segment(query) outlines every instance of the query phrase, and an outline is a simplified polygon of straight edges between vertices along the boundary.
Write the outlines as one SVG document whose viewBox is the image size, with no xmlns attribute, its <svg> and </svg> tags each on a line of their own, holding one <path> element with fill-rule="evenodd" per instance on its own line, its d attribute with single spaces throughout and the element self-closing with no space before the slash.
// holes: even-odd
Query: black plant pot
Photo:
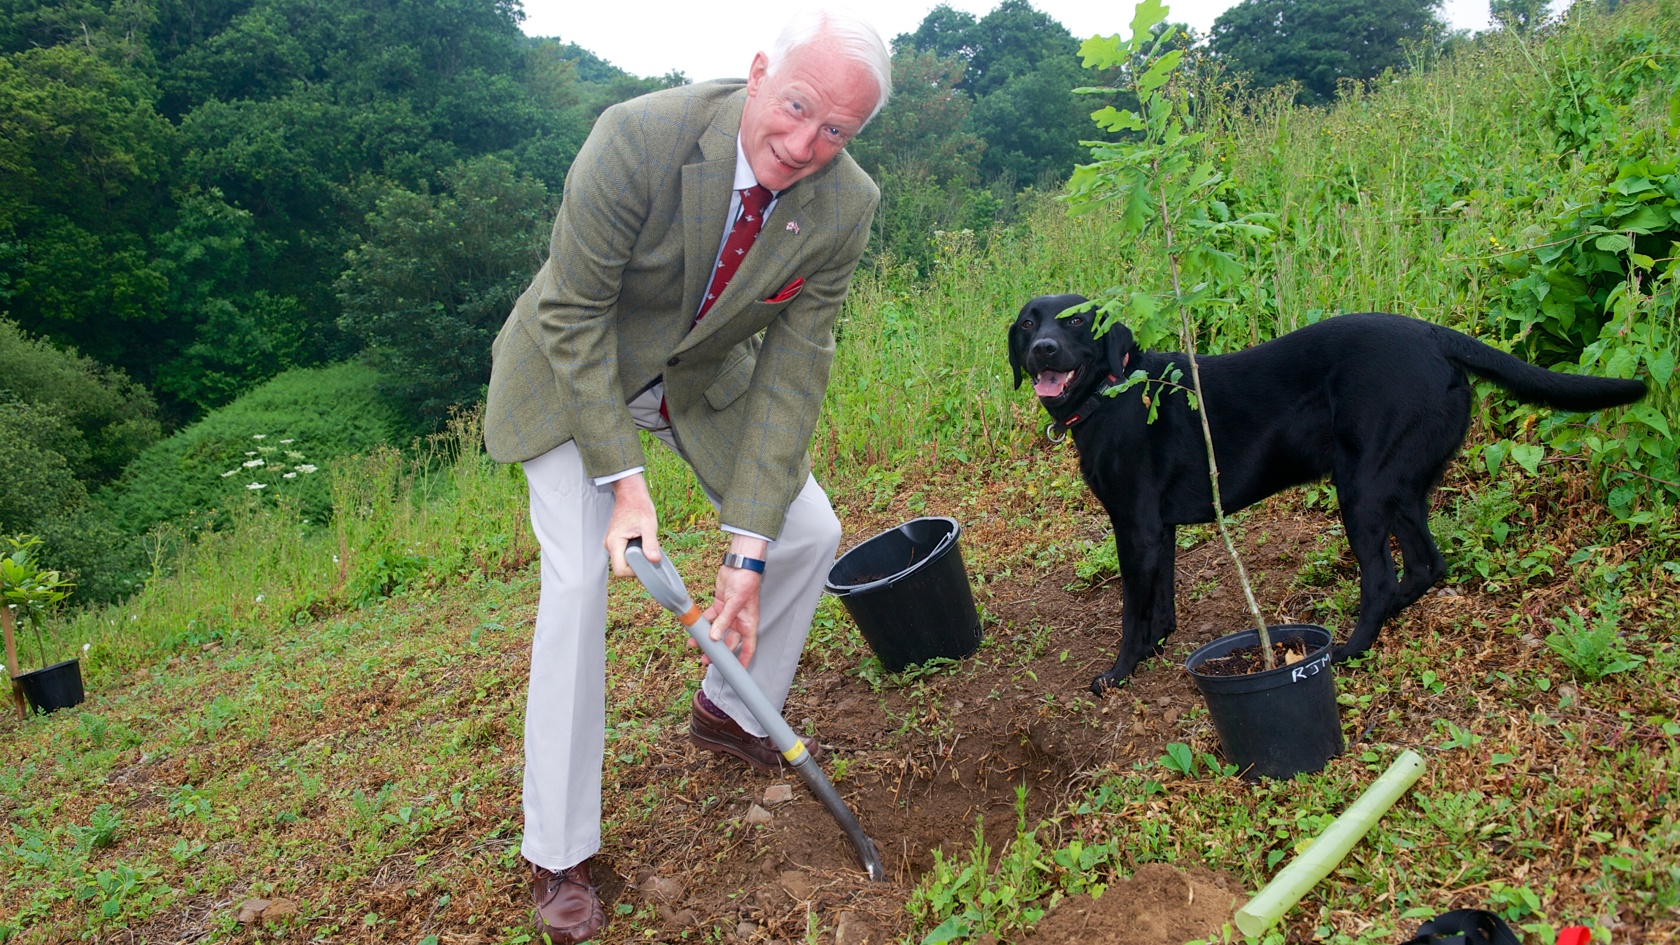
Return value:
<svg viewBox="0 0 1680 945">
<path fill-rule="evenodd" d="M 72 659 L 16 676 L 15 680 L 21 687 L 27 700 L 35 711 L 46 713 L 78 705 L 85 699 L 78 659 Z"/>
<path fill-rule="evenodd" d="M 1222 637 L 1195 650 L 1185 664 L 1206 702 L 1227 763 L 1236 765 L 1245 778 L 1272 777 L 1282 779 L 1317 771 L 1345 748 L 1331 669 L 1331 633 L 1315 625 L 1293 624 L 1268 627 L 1273 642 L 1302 639 L 1309 649 L 1306 657 L 1297 663 L 1247 675 L 1215 676 L 1198 671 L 1208 661 L 1258 644 L 1258 633 L 1252 629 Z"/>
</svg>

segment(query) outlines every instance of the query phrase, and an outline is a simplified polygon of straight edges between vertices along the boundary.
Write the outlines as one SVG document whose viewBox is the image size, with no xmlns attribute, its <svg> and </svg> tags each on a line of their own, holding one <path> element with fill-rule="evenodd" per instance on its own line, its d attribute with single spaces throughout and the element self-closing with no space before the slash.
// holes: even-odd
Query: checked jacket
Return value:
<svg viewBox="0 0 1680 945">
<path fill-rule="evenodd" d="M 493 459 L 520 463 L 574 440 L 590 477 L 608 476 L 647 462 L 626 403 L 662 375 L 673 434 L 700 481 L 719 498 L 722 523 L 774 539 L 809 470 L 807 452 L 827 385 L 835 347 L 833 327 L 867 239 L 880 191 L 846 153 L 779 195 L 756 243 L 705 318 L 689 330 L 709 279 L 729 210 L 745 84 L 722 80 L 660 91 L 611 107 L 601 116 L 568 173 L 546 260 L 494 340 L 484 436 Z"/>
</svg>

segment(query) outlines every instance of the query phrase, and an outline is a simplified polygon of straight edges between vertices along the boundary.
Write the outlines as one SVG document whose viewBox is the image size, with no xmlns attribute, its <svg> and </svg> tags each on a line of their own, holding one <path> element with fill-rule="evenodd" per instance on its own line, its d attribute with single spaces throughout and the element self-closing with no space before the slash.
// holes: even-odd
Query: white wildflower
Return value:
<svg viewBox="0 0 1680 945">
<path fill-rule="evenodd" d="M 296 468 L 303 473 L 310 474 L 316 472 L 318 468 L 312 464 L 301 464 Z"/>
<path fill-rule="evenodd" d="M 258 455 L 256 451 L 246 451 L 244 455 L 250 456 L 254 456 Z"/>
<path fill-rule="evenodd" d="M 278 441 L 282 444 L 290 444 L 296 441 L 292 438 L 288 438 Z"/>
<path fill-rule="evenodd" d="M 305 458 L 304 454 L 294 451 L 289 450 L 285 452 L 286 457 L 293 460 L 301 460 Z"/>
<path fill-rule="evenodd" d="M 256 440 L 261 440 L 265 438 L 267 434 L 256 434 L 251 437 Z"/>
<path fill-rule="evenodd" d="M 255 598 L 255 603 L 261 603 L 264 599 L 264 595 L 259 593 Z"/>
<path fill-rule="evenodd" d="M 219 475 L 223 478 L 227 478 L 235 475 L 240 471 L 237 469 L 231 469 Z"/>
<path fill-rule="evenodd" d="M 287 472 L 283 474 L 282 478 L 287 479 L 292 479 L 299 475 L 295 472 Z"/>
<path fill-rule="evenodd" d="M 265 466 L 265 460 L 259 457 L 245 462 L 242 464 L 244 468 L 250 468 Z"/>
<path fill-rule="evenodd" d="M 249 490 L 260 490 L 266 488 L 266 484 L 255 482 L 250 483 L 245 487 Z"/>
</svg>

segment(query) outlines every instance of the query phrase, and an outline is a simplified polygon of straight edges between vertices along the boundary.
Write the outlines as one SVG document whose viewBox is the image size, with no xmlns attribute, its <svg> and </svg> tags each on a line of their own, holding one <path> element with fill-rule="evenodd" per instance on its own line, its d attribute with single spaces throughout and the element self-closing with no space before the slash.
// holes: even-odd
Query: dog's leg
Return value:
<svg viewBox="0 0 1680 945">
<path fill-rule="evenodd" d="M 1398 611 L 1415 602 L 1446 574 L 1446 562 L 1433 540 L 1428 524 L 1429 500 L 1427 495 L 1404 510 L 1398 518 L 1395 533 L 1401 547 L 1403 570 L 1400 583 Z"/>
<path fill-rule="evenodd" d="M 1091 691 L 1099 697 L 1129 676 L 1140 663 L 1163 651 L 1165 641 L 1175 628 L 1174 586 L 1175 548 L 1173 525 L 1160 524 L 1148 529 L 1139 529 L 1136 523 L 1116 524 L 1116 539 L 1123 586 L 1122 637 L 1120 651 L 1112 667 L 1092 681 Z"/>
<path fill-rule="evenodd" d="M 1373 644 L 1383 624 L 1400 606 L 1400 585 L 1390 547 L 1390 525 L 1382 513 L 1382 502 L 1337 482 L 1343 521 L 1350 545 L 1359 567 L 1361 586 L 1359 614 L 1355 627 L 1345 643 L 1334 650 L 1334 659 L 1338 662 L 1361 655 Z"/>
</svg>

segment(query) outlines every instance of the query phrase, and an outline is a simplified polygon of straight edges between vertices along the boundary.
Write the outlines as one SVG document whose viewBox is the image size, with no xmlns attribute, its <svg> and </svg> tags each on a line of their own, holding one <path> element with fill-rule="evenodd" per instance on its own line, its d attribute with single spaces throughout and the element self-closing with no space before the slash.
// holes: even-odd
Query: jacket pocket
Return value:
<svg viewBox="0 0 1680 945">
<path fill-rule="evenodd" d="M 756 358 L 744 344 L 733 351 L 711 384 L 705 389 L 704 396 L 713 409 L 721 411 L 738 399 L 749 388 L 756 365 Z"/>
</svg>

